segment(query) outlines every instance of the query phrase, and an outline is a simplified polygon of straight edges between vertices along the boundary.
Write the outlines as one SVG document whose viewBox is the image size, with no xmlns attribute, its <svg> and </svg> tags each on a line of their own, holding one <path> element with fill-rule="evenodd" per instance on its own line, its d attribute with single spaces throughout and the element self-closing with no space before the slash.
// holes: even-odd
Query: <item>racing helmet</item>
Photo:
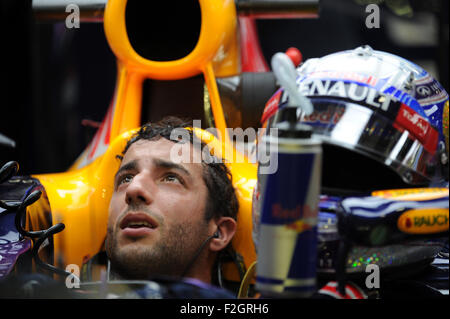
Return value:
<svg viewBox="0 0 450 319">
<path fill-rule="evenodd" d="M 338 52 L 319 58 L 309 59 L 297 68 L 297 77 L 296 84 L 299 92 L 310 99 L 314 107 L 313 114 L 303 116 L 297 111 L 298 120 L 311 125 L 314 130 L 314 134 L 320 136 L 323 142 L 323 152 L 322 191 L 347 190 L 352 194 L 356 192 L 368 192 L 379 189 L 433 186 L 445 184 L 448 179 L 448 112 L 449 96 L 440 83 L 421 67 L 401 57 L 382 51 L 377 51 L 366 45 L 352 50 Z M 283 109 L 287 106 L 289 99 L 287 91 L 281 88 L 267 102 L 261 121 L 264 127 L 268 128 L 283 120 Z"/>
<path fill-rule="evenodd" d="M 437 80 L 422 68 L 411 62 L 393 54 L 374 50 L 369 45 L 307 60 L 297 68 L 296 89 L 304 96 L 308 97 L 313 106 L 313 112 L 307 115 L 298 106 L 296 114 L 298 122 L 306 123 L 313 128 L 314 135 L 321 138 L 323 150 L 322 163 L 322 186 L 319 206 L 317 274 L 325 277 L 334 274 L 340 236 L 337 228 L 339 204 L 342 200 L 356 196 L 375 196 L 383 190 L 411 188 L 411 191 L 426 194 L 428 190 L 442 192 L 448 198 L 448 133 L 449 98 L 447 93 Z M 439 242 L 431 244 L 426 240 L 413 239 L 410 246 L 389 242 L 383 246 L 370 247 L 357 243 L 348 255 L 347 272 L 361 279 L 366 275 L 364 267 L 371 263 L 376 263 L 385 270 L 390 269 L 395 277 L 411 265 L 428 265 L 443 247 Z M 272 96 L 266 104 L 261 120 L 263 127 L 262 134 L 269 134 L 270 128 L 287 119 L 292 120 L 292 110 L 287 90 L 280 88 Z M 256 251 L 258 246 L 259 220 L 261 208 L 259 181 L 254 190 L 252 206 L 253 228 L 252 235 Z"/>
</svg>

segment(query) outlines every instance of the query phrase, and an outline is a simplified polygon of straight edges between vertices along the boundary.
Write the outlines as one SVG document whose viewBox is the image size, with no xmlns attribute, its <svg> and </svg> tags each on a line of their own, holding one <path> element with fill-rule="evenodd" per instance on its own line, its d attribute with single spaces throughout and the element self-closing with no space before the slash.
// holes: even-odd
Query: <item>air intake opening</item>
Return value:
<svg viewBox="0 0 450 319">
<path fill-rule="evenodd" d="M 191 53 L 197 44 L 200 33 L 201 23 L 201 10 L 198 0 L 168 1 L 154 1 L 128 0 L 125 15 L 125 19 L 127 32 L 130 43 L 134 50 L 142 57 L 154 61 L 169 61 L 181 59 Z"/>
<path fill-rule="evenodd" d="M 208 127 L 204 114 L 204 110 L 203 106 L 204 100 L 204 80 L 202 74 L 197 76 L 185 79 L 168 81 L 164 80 L 145 79 L 143 86 L 142 115 L 141 120 L 143 125 L 148 122 L 156 122 L 167 116 L 175 116 L 191 120 L 200 120 L 203 130 Z"/>
</svg>

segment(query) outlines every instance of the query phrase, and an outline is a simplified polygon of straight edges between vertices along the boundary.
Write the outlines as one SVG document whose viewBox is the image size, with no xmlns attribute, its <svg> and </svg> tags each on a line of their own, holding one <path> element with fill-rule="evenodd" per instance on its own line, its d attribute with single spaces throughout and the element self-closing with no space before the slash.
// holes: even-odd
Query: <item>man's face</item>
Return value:
<svg viewBox="0 0 450 319">
<path fill-rule="evenodd" d="M 176 144 L 161 137 L 158 141 L 139 140 L 131 145 L 124 156 L 120 167 L 115 177 L 115 187 L 110 204 L 109 211 L 107 242 L 106 248 L 113 267 L 119 274 L 126 278 L 144 279 L 153 275 L 180 275 L 203 242 L 211 234 L 210 224 L 204 220 L 204 215 L 208 191 L 203 179 L 203 168 L 201 163 L 174 163 L 170 158 L 171 148 Z"/>
</svg>

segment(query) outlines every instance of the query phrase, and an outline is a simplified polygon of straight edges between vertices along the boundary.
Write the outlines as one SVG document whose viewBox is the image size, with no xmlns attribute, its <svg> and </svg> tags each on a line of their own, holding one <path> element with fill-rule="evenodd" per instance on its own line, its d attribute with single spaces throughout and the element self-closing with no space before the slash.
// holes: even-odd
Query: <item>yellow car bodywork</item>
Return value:
<svg viewBox="0 0 450 319">
<path fill-rule="evenodd" d="M 231 0 L 214 1 L 206 0 L 199 0 L 202 20 L 200 33 L 196 47 L 186 56 L 178 60 L 161 62 L 147 60 L 138 55 L 130 44 L 126 30 L 125 17 L 126 0 L 108 0 L 104 15 L 104 28 L 107 40 L 117 59 L 117 81 L 112 104 L 95 138 L 67 172 L 51 174 L 33 175 L 44 185 L 52 215 L 52 224 L 63 222 L 66 227 L 62 232 L 54 235 L 54 258 L 56 266 L 64 268 L 71 263 L 80 266 L 86 261 L 102 250 L 105 238 L 109 204 L 113 189 L 113 177 L 120 163 L 116 156 L 122 153 L 127 141 L 141 124 L 142 83 L 147 78 L 166 80 L 175 80 L 203 74 L 208 91 L 212 111 L 220 139 L 200 129 L 195 130 L 209 145 L 216 144 L 219 150 L 225 145 L 225 149 L 233 149 L 225 128 L 227 127 L 215 77 L 239 75 L 239 53 L 235 2 Z M 234 154 L 240 159 L 232 161 L 233 152 L 223 155 L 229 163 L 240 206 L 237 232 L 232 243 L 237 252 L 243 256 L 246 268 L 256 260 L 255 250 L 252 239 L 252 225 L 251 204 L 253 187 L 256 183 L 257 167 L 241 154 Z M 45 219 L 43 205 L 40 201 L 28 208 L 28 223 L 30 227 L 40 224 Z M 239 280 L 237 269 L 231 264 L 225 266 L 224 275 L 229 280 Z"/>
</svg>

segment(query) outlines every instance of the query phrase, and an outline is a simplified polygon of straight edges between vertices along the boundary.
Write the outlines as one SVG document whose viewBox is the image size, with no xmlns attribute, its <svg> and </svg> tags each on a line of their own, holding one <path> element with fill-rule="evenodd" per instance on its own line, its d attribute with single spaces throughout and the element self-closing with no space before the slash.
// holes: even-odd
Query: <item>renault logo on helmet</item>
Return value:
<svg viewBox="0 0 450 319">
<path fill-rule="evenodd" d="M 299 90 L 304 96 L 333 96 L 337 97 L 365 103 L 365 104 L 384 111 L 388 111 L 391 101 L 396 100 L 393 96 L 380 94 L 378 90 L 367 85 L 352 81 L 311 79 L 306 79 L 300 83 Z"/>
</svg>

